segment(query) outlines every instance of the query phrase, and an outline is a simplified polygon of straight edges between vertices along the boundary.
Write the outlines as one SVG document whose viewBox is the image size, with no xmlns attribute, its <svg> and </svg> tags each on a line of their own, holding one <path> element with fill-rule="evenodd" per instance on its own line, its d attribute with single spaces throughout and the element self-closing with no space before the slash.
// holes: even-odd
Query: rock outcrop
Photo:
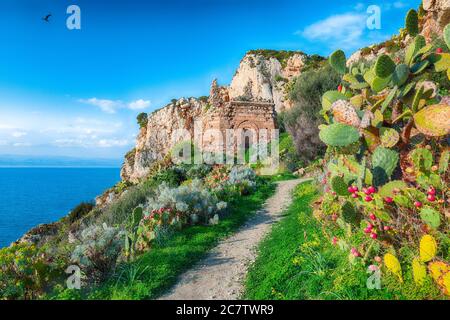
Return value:
<svg viewBox="0 0 450 320">
<path fill-rule="evenodd" d="M 289 109 L 292 105 L 286 97 L 285 87 L 287 82 L 300 75 L 301 71 L 305 64 L 307 57 L 304 53 L 293 53 L 284 61 L 280 61 L 274 57 L 267 58 L 262 55 L 250 53 L 246 55 L 241 61 L 239 68 L 234 76 L 230 85 L 229 91 L 230 99 L 235 100 L 254 101 L 273 102 L 277 112 Z"/>
<path fill-rule="evenodd" d="M 196 136 L 195 130 L 200 129 L 203 133 L 210 129 L 218 129 L 224 137 L 222 143 L 217 137 L 204 135 L 200 142 L 196 141 L 196 146 L 210 152 L 221 152 L 225 145 L 226 129 L 239 129 L 258 132 L 265 128 L 270 136 L 271 130 L 275 129 L 275 122 L 276 113 L 290 108 L 291 104 L 286 97 L 286 86 L 291 80 L 300 75 L 309 57 L 301 52 L 274 51 L 262 50 L 255 52 L 251 52 L 245 55 L 229 86 L 219 86 L 215 79 L 212 84 L 208 100 L 192 98 L 188 99 L 183 98 L 173 102 L 149 115 L 147 125 L 142 127 L 137 139 L 135 148 L 127 154 L 121 171 L 121 176 L 124 181 L 136 182 L 148 175 L 152 163 L 162 159 L 178 144 Z M 183 130 L 187 133 L 183 135 L 173 134 Z M 235 141 L 238 137 L 232 137 Z"/>
<path fill-rule="evenodd" d="M 121 170 L 121 176 L 123 180 L 135 182 L 148 174 L 149 168 L 152 163 L 163 158 L 175 145 L 184 138 L 180 136 L 178 140 L 173 140 L 174 132 L 185 129 L 192 133 L 194 119 L 201 119 L 207 108 L 207 103 L 194 98 L 187 99 L 182 98 L 156 111 L 149 115 L 147 126 L 142 127 L 136 139 L 136 147 L 127 154 L 124 164 Z"/>
<path fill-rule="evenodd" d="M 423 0 L 423 7 L 425 14 L 422 20 L 422 33 L 428 41 L 431 39 L 433 35 L 442 34 L 443 30 L 446 25 L 450 23 L 450 0 Z"/>
</svg>

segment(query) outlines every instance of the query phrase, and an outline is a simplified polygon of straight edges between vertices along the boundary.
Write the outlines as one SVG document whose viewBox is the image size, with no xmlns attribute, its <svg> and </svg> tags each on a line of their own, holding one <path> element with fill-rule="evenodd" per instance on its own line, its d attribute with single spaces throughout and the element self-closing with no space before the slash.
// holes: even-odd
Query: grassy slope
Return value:
<svg viewBox="0 0 450 320">
<path fill-rule="evenodd" d="M 368 275 L 365 268 L 362 264 L 350 265 L 348 261 L 348 252 L 344 252 L 331 245 L 330 241 L 323 235 L 320 225 L 313 217 L 309 205 L 317 194 L 314 186 L 310 183 L 303 183 L 295 190 L 293 203 L 286 213 L 286 217 L 277 224 L 269 235 L 260 245 L 258 258 L 250 270 L 246 282 L 246 292 L 243 298 L 250 299 L 416 299 L 437 298 L 441 297 L 438 291 L 432 286 L 425 286 L 421 289 L 414 287 L 410 278 L 402 287 L 394 277 L 382 276 L 382 290 L 368 290 L 366 284 Z M 407 272 L 406 278 L 410 277 Z"/>
<path fill-rule="evenodd" d="M 215 226 L 196 226 L 187 228 L 176 234 L 166 242 L 164 246 L 156 246 L 151 250 L 132 263 L 126 264 L 119 268 L 116 276 L 101 287 L 88 296 L 92 299 L 153 299 L 175 284 L 178 276 L 197 262 L 223 238 L 235 231 L 239 227 L 262 206 L 266 199 L 272 195 L 275 189 L 273 184 L 265 184 L 252 195 L 244 197 L 232 206 L 232 213 Z"/>
</svg>

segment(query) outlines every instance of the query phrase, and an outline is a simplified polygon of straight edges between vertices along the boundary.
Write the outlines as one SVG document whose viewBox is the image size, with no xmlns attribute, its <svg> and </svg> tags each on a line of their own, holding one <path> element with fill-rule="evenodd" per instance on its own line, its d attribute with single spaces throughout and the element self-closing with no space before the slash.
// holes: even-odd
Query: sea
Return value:
<svg viewBox="0 0 450 320">
<path fill-rule="evenodd" d="M 26 232 L 39 224 L 55 222 L 70 212 L 75 206 L 84 201 L 94 201 L 95 197 L 101 194 L 107 189 L 120 181 L 120 168 L 38 168 L 34 167 L 6 168 L 0 168 L 0 248 L 7 246 L 19 238 Z"/>
</svg>

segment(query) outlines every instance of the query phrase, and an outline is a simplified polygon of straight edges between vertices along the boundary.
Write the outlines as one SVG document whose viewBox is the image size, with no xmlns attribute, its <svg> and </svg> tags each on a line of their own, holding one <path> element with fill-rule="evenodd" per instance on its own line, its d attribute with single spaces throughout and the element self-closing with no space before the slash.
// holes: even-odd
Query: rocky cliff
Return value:
<svg viewBox="0 0 450 320">
<path fill-rule="evenodd" d="M 299 52 L 289 52 L 281 59 L 274 56 L 267 55 L 262 54 L 263 51 L 252 51 L 241 60 L 239 68 L 233 78 L 229 88 L 229 95 L 232 100 L 269 101 L 274 103 L 277 112 L 291 108 L 291 103 L 286 97 L 285 87 L 288 82 L 300 74 L 308 59 L 308 56 Z"/>
<path fill-rule="evenodd" d="M 217 81 L 213 81 L 208 99 L 184 98 L 177 100 L 148 115 L 148 124 L 142 127 L 136 141 L 136 147 L 127 154 L 121 172 L 121 178 L 126 181 L 136 182 L 147 175 L 152 163 L 161 159 L 178 143 L 182 141 L 183 136 L 173 140 L 172 135 L 176 130 L 183 129 L 188 131 L 193 137 L 194 122 L 199 122 L 203 129 L 211 128 L 212 125 L 222 130 L 228 127 L 243 127 L 247 121 L 252 126 L 256 123 L 264 128 L 273 128 L 275 123 L 275 112 L 271 111 L 272 105 L 277 113 L 290 108 L 291 104 L 286 95 L 287 84 L 301 73 L 311 60 L 324 59 L 317 56 L 310 57 L 300 52 L 263 50 L 248 52 L 242 60 L 229 86 L 218 86 Z M 248 111 L 248 116 L 243 118 L 243 111 L 246 107 Z M 234 104 L 233 101 L 239 101 L 241 104 Z"/>
<path fill-rule="evenodd" d="M 450 0 L 424 0 L 422 5 L 424 12 L 423 11 L 422 28 L 422 33 L 428 41 L 435 34 L 442 34 L 444 28 L 450 21 Z"/>
</svg>

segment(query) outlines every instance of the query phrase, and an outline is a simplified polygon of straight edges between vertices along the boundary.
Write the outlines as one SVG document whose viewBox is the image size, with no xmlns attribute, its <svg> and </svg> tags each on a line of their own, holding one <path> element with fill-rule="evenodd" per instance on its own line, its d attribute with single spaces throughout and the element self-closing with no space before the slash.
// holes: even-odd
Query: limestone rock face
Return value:
<svg viewBox="0 0 450 320">
<path fill-rule="evenodd" d="M 124 164 L 121 170 L 121 176 L 123 180 L 134 182 L 147 175 L 151 163 L 160 160 L 178 143 L 185 139 L 181 133 L 177 138 L 176 132 L 182 132 L 185 130 L 192 134 L 194 119 L 200 118 L 207 104 L 194 98 L 187 99 L 182 98 L 149 115 L 147 127 L 142 127 L 136 140 L 136 147 L 126 156 Z"/>
<path fill-rule="evenodd" d="M 229 95 L 232 100 L 271 102 L 275 104 L 276 111 L 279 112 L 290 108 L 291 104 L 287 101 L 285 89 L 286 83 L 299 75 L 305 63 L 305 54 L 297 53 L 288 58 L 284 67 L 277 58 L 267 58 L 261 55 L 255 54 L 248 54 L 242 59 L 239 67 L 229 87 Z"/>
<path fill-rule="evenodd" d="M 136 147 L 125 156 L 125 160 L 121 170 L 121 176 L 123 181 L 138 182 L 149 173 L 152 163 L 163 159 L 179 143 L 197 137 L 196 129 L 205 132 L 210 129 L 219 130 L 226 138 L 226 129 L 232 129 L 253 130 L 258 132 L 262 129 L 271 130 L 275 129 L 275 122 L 276 112 L 291 108 L 291 102 L 286 98 L 286 86 L 289 81 L 300 75 L 307 59 L 305 54 L 298 52 L 290 52 L 284 56 L 283 62 L 263 54 L 246 54 L 242 60 L 230 86 L 219 86 L 215 79 L 212 84 L 208 101 L 192 98 L 188 99 L 182 98 L 148 115 L 148 124 L 141 128 L 136 140 Z M 217 138 L 207 135 L 202 137 L 199 147 L 206 151 L 215 152 L 224 151 Z M 107 202 L 105 197 L 98 201 Z M 183 132 L 183 134 L 173 134 Z"/>
<path fill-rule="evenodd" d="M 450 0 L 423 0 L 423 8 L 426 12 L 425 16 L 423 20 L 423 24 L 422 33 L 429 42 L 434 34 L 442 34 L 443 30 L 446 25 L 450 23 Z"/>
</svg>

